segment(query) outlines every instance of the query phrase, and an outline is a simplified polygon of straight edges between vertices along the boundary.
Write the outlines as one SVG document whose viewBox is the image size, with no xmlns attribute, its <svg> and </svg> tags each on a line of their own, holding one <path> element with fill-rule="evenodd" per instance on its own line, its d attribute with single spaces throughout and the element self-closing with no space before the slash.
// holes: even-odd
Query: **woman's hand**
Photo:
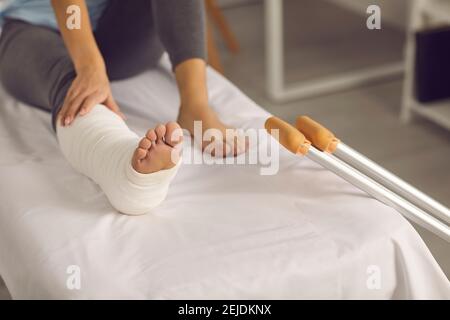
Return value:
<svg viewBox="0 0 450 320">
<path fill-rule="evenodd" d="M 62 107 L 59 113 L 59 116 L 62 126 L 66 126 L 71 124 L 77 115 L 83 116 L 84 115 L 91 111 L 94 106 L 100 103 L 104 105 L 123 118 L 125 117 L 121 112 L 112 95 L 109 82 L 104 65 L 89 64 L 89 66 L 77 68 L 77 75 L 69 89 Z"/>
<path fill-rule="evenodd" d="M 120 111 L 112 96 L 104 62 L 95 40 L 93 33 L 85 0 L 52 0 L 51 2 L 58 22 L 58 26 L 75 68 L 77 75 L 70 87 L 58 116 L 62 126 L 70 125 L 78 114 L 83 115 L 87 113 L 97 104 L 102 103 L 123 118 L 123 114 Z M 78 29 L 70 29 L 66 27 L 66 22 L 67 16 L 66 11 L 69 5 L 77 5 L 80 9 L 82 23 Z"/>
</svg>

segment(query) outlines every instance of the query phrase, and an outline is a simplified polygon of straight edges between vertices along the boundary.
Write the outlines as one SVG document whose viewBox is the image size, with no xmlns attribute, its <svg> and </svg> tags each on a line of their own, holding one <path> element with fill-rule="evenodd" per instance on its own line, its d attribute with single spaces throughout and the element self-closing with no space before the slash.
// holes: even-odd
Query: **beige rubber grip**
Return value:
<svg viewBox="0 0 450 320">
<path fill-rule="evenodd" d="M 332 132 L 327 129 L 307 116 L 299 116 L 296 121 L 296 126 L 298 130 L 304 134 L 306 138 L 312 142 L 313 146 L 322 151 L 333 153 L 336 149 L 339 141 Z"/>
<path fill-rule="evenodd" d="M 300 132 L 294 127 L 288 123 L 276 117 L 269 117 L 265 123 L 265 127 L 269 134 L 273 135 L 272 130 L 278 129 L 279 139 L 279 143 L 283 145 L 287 149 L 295 154 L 307 155 L 311 142 L 307 140 L 304 135 Z"/>
</svg>

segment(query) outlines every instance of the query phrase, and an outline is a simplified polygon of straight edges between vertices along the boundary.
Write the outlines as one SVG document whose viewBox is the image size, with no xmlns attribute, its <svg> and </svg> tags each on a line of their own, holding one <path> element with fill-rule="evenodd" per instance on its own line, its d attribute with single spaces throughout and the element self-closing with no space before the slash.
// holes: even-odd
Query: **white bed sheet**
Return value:
<svg viewBox="0 0 450 320">
<path fill-rule="evenodd" d="M 338 177 L 308 160 L 295 157 L 283 151 L 279 174 L 272 176 L 261 176 L 257 165 L 212 166 L 204 165 L 183 165 L 173 183 L 167 200 L 150 214 L 138 217 L 128 217 L 115 212 L 99 188 L 68 165 L 59 151 L 50 126 L 49 114 L 14 101 L 2 92 L 0 114 L 0 272 L 13 298 L 59 298 L 64 299 L 93 298 L 180 299 L 217 298 L 225 299 L 270 298 L 281 299 L 322 298 L 327 299 L 450 298 L 449 282 L 419 236 L 409 223 L 397 212 L 362 193 Z M 113 84 L 114 95 L 127 115 L 132 128 L 142 133 L 150 126 L 176 118 L 178 102 L 175 85 L 166 60 L 160 68 L 131 79 Z M 208 76 L 211 103 L 226 123 L 243 127 L 260 127 L 268 114 L 257 106 L 221 76 L 210 70 Z M 79 266 L 81 271 L 81 290 L 71 290 L 66 286 L 69 265 Z M 380 287 L 367 285 L 378 274 Z"/>
</svg>

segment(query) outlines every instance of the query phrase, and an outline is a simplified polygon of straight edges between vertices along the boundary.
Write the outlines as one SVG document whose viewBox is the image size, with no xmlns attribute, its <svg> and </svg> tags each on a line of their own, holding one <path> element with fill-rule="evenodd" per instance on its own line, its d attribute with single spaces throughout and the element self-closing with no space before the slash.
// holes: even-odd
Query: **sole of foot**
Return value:
<svg viewBox="0 0 450 320">
<path fill-rule="evenodd" d="M 169 169 L 175 166 L 179 160 L 181 148 L 179 148 L 183 138 L 181 126 L 174 122 L 170 122 L 165 125 L 160 124 L 153 129 L 149 129 L 144 137 L 140 140 L 139 144 L 134 153 L 132 159 L 132 165 L 135 170 L 140 173 L 145 174 L 153 173 L 162 170 Z"/>
</svg>

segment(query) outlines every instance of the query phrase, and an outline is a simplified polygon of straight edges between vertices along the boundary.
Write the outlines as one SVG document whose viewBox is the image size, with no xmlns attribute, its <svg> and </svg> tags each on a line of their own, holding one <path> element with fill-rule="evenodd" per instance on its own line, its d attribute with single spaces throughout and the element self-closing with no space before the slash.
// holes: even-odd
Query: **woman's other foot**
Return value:
<svg viewBox="0 0 450 320">
<path fill-rule="evenodd" d="M 229 127 L 222 123 L 214 111 L 208 106 L 201 106 L 200 105 L 193 107 L 181 106 L 180 109 L 177 121 L 181 126 L 183 128 L 189 131 L 194 138 L 195 141 L 201 142 L 202 151 L 210 153 L 214 156 L 236 156 L 245 152 L 248 148 L 248 143 L 243 135 L 239 133 L 236 129 Z M 200 121 L 202 130 L 199 132 L 195 132 L 194 122 Z M 215 137 L 221 137 L 222 141 L 216 141 Z M 197 133 L 201 133 L 201 137 L 195 137 Z M 206 137 L 205 132 L 207 133 L 208 137 Z M 212 134 L 212 138 L 208 136 Z M 214 132 L 218 133 L 215 136 Z"/>
</svg>

